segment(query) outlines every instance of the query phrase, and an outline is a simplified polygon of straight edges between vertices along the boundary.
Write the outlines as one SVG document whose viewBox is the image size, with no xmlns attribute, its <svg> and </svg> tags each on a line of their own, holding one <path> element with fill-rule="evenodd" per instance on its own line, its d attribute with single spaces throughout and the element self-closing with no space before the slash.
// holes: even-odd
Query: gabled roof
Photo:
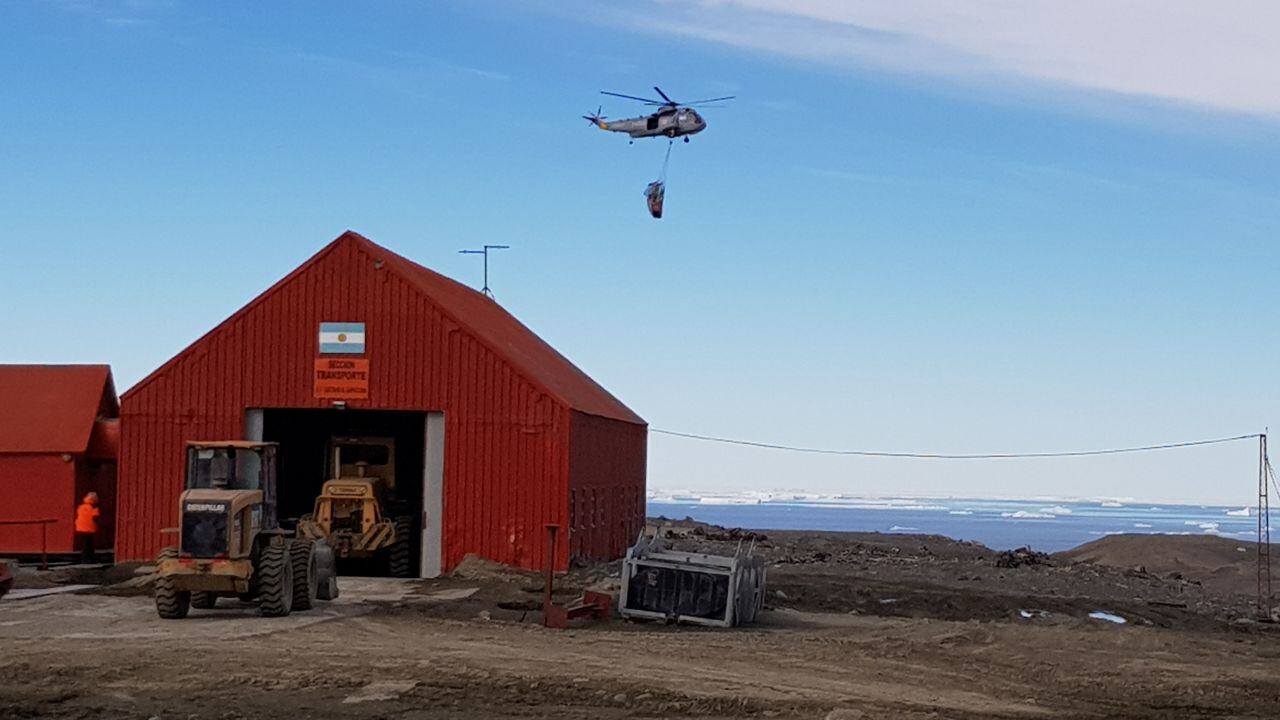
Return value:
<svg viewBox="0 0 1280 720">
<path fill-rule="evenodd" d="M 59 452 L 78 453 L 86 451 L 96 420 L 100 417 L 118 417 L 118 401 L 108 365 L 0 365 L 0 452 L 19 453 Z"/>
<path fill-rule="evenodd" d="M 492 299 L 477 291 L 420 265 L 352 231 L 348 230 L 231 317 L 249 310 L 298 277 L 338 248 L 349 245 L 372 258 L 383 262 L 388 269 L 418 291 L 461 328 L 472 335 L 530 382 L 572 410 L 640 425 L 646 424 L 642 419 Z M 132 396 L 193 347 L 203 341 L 203 337 L 125 392 L 125 398 Z"/>
<path fill-rule="evenodd" d="M 533 382 L 574 410 L 636 424 L 645 424 L 640 417 L 491 298 L 486 295 L 403 257 L 351 231 L 347 231 L 334 242 L 351 242 L 375 258 L 386 262 L 387 267 L 416 287 L 443 311 Z"/>
</svg>

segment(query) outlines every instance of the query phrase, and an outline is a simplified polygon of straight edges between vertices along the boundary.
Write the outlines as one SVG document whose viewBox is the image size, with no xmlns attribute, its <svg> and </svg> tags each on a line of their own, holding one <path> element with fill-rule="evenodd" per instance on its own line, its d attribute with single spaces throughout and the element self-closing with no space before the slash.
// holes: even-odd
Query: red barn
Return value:
<svg viewBox="0 0 1280 720">
<path fill-rule="evenodd" d="M 187 440 L 251 439 L 279 442 L 280 514 L 283 519 L 307 513 L 323 481 L 326 443 L 333 437 L 356 435 L 394 438 L 396 488 L 411 488 L 418 507 L 419 567 L 424 577 L 450 570 L 468 553 L 527 569 L 544 567 L 547 523 L 569 529 L 554 562 L 563 570 L 571 557 L 610 559 L 620 556 L 639 531 L 644 518 L 647 427 L 644 421 L 490 298 L 408 260 L 349 231 L 122 395 L 122 457 L 117 558 L 153 558 L 162 544 L 162 529 L 175 526 L 183 473 L 183 446 Z"/>
<path fill-rule="evenodd" d="M 42 531 L 39 524 L 10 525 L 8 521 L 55 520 L 47 528 L 48 553 L 67 554 L 74 550 L 74 512 L 82 497 L 91 490 L 99 494 L 102 513 L 95 545 L 100 549 L 112 547 L 118 437 L 118 402 L 109 366 L 105 365 L 0 365 L 0 522 L 0 553 L 31 554 L 42 552 Z"/>
</svg>

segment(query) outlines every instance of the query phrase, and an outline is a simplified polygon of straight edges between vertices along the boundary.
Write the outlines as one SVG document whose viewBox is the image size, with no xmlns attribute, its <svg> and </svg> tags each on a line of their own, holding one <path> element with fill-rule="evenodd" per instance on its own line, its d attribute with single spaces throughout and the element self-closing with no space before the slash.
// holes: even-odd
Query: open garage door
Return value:
<svg viewBox="0 0 1280 720">
<path fill-rule="evenodd" d="M 368 553 L 355 548 L 340 560 L 340 572 L 352 575 L 396 575 L 397 562 L 420 576 L 439 572 L 439 512 L 431 512 L 441 504 L 438 496 L 424 502 L 425 494 L 441 491 L 443 461 L 442 415 L 437 413 L 340 409 L 265 409 L 246 411 L 246 438 L 279 443 L 279 511 L 282 523 L 290 528 L 299 518 L 311 514 L 325 482 L 334 476 L 334 445 L 347 447 L 338 473 L 350 476 L 357 461 L 374 476 L 387 475 L 376 480 L 382 515 L 398 523 L 400 532 L 408 528 L 407 547 L 384 547 Z M 439 421 L 441 444 L 428 450 L 428 436 Z M 350 452 L 350 445 L 367 442 L 365 452 Z M 433 462 L 435 451 L 441 455 L 440 463 Z M 440 420 L 428 422 L 429 415 Z"/>
</svg>

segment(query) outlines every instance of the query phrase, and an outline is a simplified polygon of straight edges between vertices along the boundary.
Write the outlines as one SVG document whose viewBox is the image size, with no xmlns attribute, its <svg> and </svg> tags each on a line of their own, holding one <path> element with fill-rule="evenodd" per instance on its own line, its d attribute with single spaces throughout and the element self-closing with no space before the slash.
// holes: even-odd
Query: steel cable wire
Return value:
<svg viewBox="0 0 1280 720">
<path fill-rule="evenodd" d="M 959 454 L 916 452 L 901 452 L 812 448 L 711 436 L 650 427 L 650 432 L 676 437 L 726 444 L 812 454 L 896 458 L 966 460 L 999 459 L 1022 459 L 1099 456 L 1164 450 L 1227 443 L 1260 438 L 1259 433 L 1220 438 L 1150 445 L 1094 450 L 1022 453 L 983 453 Z"/>
</svg>

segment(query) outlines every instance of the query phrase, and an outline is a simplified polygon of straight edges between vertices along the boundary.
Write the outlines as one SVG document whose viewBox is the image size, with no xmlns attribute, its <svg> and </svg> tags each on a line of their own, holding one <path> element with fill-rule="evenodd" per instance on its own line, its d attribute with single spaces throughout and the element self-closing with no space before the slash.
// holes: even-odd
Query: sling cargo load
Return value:
<svg viewBox="0 0 1280 720">
<path fill-rule="evenodd" d="M 649 211 L 653 218 L 658 219 L 662 218 L 665 190 L 665 184 L 661 181 L 656 181 L 649 184 L 645 191 L 646 200 Z"/>
</svg>

